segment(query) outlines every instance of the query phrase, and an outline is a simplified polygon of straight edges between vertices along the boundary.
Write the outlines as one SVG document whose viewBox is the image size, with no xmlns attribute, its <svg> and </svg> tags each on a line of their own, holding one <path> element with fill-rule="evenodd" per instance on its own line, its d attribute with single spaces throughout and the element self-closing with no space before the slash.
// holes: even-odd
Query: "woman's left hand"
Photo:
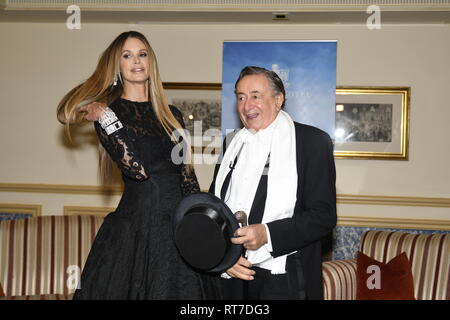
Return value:
<svg viewBox="0 0 450 320">
<path fill-rule="evenodd" d="M 85 112 L 86 114 L 84 118 L 89 121 L 98 121 L 101 116 L 103 112 L 106 108 L 106 104 L 98 102 L 93 102 L 88 104 L 77 108 L 78 113 L 79 112 Z"/>
</svg>

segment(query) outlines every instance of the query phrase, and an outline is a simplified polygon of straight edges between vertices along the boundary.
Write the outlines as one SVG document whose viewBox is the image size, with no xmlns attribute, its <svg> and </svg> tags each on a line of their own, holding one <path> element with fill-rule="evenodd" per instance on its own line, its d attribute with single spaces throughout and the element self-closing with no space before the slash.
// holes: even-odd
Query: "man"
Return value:
<svg viewBox="0 0 450 320">
<path fill-rule="evenodd" d="M 242 211 L 247 212 L 249 225 L 239 228 L 231 242 L 242 245 L 246 250 L 238 261 L 222 275 L 224 299 L 323 299 L 321 257 L 321 240 L 330 233 L 336 224 L 335 168 L 332 143 L 328 134 L 314 127 L 294 122 L 287 113 L 281 110 L 285 101 L 284 85 L 275 72 L 257 67 L 244 67 L 235 85 L 238 112 L 244 127 L 232 136 L 227 137 L 221 162 L 216 166 L 210 192 L 223 199 L 233 212 Z"/>
</svg>

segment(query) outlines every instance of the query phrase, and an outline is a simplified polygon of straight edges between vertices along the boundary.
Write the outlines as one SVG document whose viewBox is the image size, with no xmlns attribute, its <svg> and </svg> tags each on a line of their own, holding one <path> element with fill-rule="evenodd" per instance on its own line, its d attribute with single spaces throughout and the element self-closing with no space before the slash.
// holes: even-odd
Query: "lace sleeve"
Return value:
<svg viewBox="0 0 450 320">
<path fill-rule="evenodd" d="M 125 134 L 123 128 L 109 135 L 105 131 L 97 121 L 94 124 L 100 142 L 112 159 L 118 166 L 124 175 L 134 180 L 141 181 L 148 179 L 143 163 L 138 157 L 135 152 L 134 146 Z"/>
<path fill-rule="evenodd" d="M 181 174 L 182 178 L 181 183 L 181 188 L 184 196 L 191 194 L 200 192 L 200 187 L 193 167 L 190 169 L 184 162 L 181 166 Z M 182 114 L 176 107 L 170 106 L 173 114 L 182 127 L 185 128 L 185 125 Z"/>
<path fill-rule="evenodd" d="M 181 187 L 183 194 L 183 195 L 187 196 L 187 195 L 200 192 L 200 187 L 193 167 L 189 173 L 189 171 L 187 165 L 183 164 L 182 167 L 182 178 Z"/>
</svg>

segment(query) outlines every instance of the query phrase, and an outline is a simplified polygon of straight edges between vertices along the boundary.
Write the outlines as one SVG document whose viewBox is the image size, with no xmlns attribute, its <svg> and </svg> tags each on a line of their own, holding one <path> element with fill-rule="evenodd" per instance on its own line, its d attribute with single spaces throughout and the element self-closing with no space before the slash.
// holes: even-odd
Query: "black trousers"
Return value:
<svg viewBox="0 0 450 320">
<path fill-rule="evenodd" d="M 283 274 L 271 274 L 270 270 L 263 269 L 258 267 L 251 267 L 255 271 L 254 280 L 247 281 L 233 278 L 231 279 L 222 279 L 223 298 L 227 300 L 307 300 L 302 269 L 298 258 L 291 254 L 287 259 L 286 265 L 287 273 Z"/>
</svg>

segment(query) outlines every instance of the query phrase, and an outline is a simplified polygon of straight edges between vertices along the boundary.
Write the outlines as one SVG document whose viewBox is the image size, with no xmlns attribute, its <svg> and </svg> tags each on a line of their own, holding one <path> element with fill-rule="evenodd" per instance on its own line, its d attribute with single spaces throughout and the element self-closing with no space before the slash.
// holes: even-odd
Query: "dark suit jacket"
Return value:
<svg viewBox="0 0 450 320">
<path fill-rule="evenodd" d="M 298 250 L 295 258 L 301 264 L 295 271 L 288 268 L 287 272 L 296 272 L 303 275 L 306 294 L 308 299 L 323 299 L 322 270 L 322 258 L 321 241 L 325 236 L 329 235 L 336 224 L 336 194 L 335 183 L 336 177 L 332 142 L 328 134 L 318 128 L 294 122 L 296 137 L 297 171 L 298 178 L 297 199 L 293 217 L 274 221 L 267 224 L 270 231 L 273 249 L 272 256 L 277 257 Z M 267 176 L 262 176 L 257 190 L 250 214 L 249 223 L 260 223 L 264 211 L 267 188 Z M 220 165 L 215 166 L 214 178 L 209 191 L 214 192 L 216 176 Z"/>
</svg>

